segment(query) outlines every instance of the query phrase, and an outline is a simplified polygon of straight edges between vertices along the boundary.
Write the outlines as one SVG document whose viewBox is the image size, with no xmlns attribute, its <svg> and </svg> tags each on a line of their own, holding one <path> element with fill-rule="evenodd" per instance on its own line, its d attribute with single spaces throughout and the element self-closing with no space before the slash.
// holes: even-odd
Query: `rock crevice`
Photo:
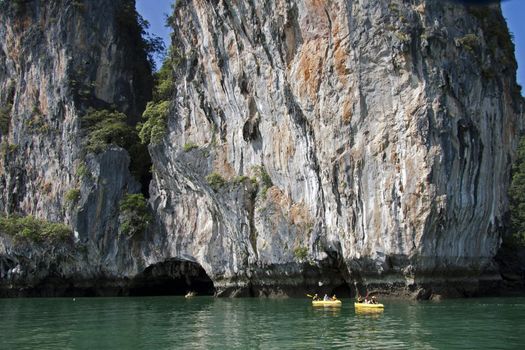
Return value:
<svg viewBox="0 0 525 350">
<path fill-rule="evenodd" d="M 299 295 L 306 289 L 353 294 L 368 288 L 391 293 L 397 291 L 421 297 L 437 294 L 477 295 L 502 282 L 494 261 L 508 209 L 507 194 L 511 165 L 522 124 L 524 102 L 517 89 L 513 48 L 499 5 L 473 6 L 431 0 L 403 1 L 283 0 L 269 1 L 179 1 L 170 20 L 172 27 L 173 93 L 162 140 L 149 148 L 153 165 L 149 194 L 151 217 L 146 231 L 129 237 L 119 226 L 119 204 L 125 193 L 138 193 L 141 187 L 129 174 L 129 153 L 117 146 L 84 157 L 80 117 L 90 108 L 114 108 L 129 115 L 128 124 L 136 123 L 151 90 L 146 55 L 132 45 L 120 11 L 133 5 L 133 1 L 48 1 L 26 0 L 25 12 L 1 2 L 0 20 L 0 114 L 7 108 L 9 122 L 1 125 L 2 160 L 0 209 L 7 215 L 15 212 L 70 224 L 76 233 L 71 243 L 77 250 L 67 262 L 32 245 L 21 245 L 1 235 L 0 270 L 4 290 L 17 283 L 43 281 L 49 276 L 35 269 L 27 276 L 28 254 L 41 260 L 58 259 L 54 271 L 76 288 L 99 278 L 107 289 L 121 294 L 135 282 L 139 291 L 150 281 L 177 279 L 169 273 L 170 263 L 199 265 L 198 279 L 209 278 L 218 295 Z M 73 188 L 81 193 L 75 205 L 65 206 L 64 195 Z"/>
</svg>

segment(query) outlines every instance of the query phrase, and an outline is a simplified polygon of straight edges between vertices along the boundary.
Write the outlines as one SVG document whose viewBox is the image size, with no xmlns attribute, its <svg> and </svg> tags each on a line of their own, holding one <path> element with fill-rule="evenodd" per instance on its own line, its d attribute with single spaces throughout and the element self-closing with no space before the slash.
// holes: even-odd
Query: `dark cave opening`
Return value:
<svg viewBox="0 0 525 350">
<path fill-rule="evenodd" d="M 134 278 L 130 286 L 129 291 L 129 296 L 151 296 L 174 295 L 184 295 L 191 291 L 199 295 L 214 295 L 215 289 L 212 281 L 208 276 L 203 268 L 198 263 L 177 259 L 169 259 L 167 260 L 147 267 L 141 274 Z"/>
</svg>

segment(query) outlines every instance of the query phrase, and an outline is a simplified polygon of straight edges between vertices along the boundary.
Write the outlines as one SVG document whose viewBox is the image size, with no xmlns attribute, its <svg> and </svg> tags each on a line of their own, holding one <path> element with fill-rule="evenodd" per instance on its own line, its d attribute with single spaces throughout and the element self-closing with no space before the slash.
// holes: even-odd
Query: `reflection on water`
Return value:
<svg viewBox="0 0 525 350">
<path fill-rule="evenodd" d="M 341 307 L 313 307 L 313 309 L 314 313 L 318 313 L 321 315 L 327 315 L 336 316 L 341 314 Z"/>
<path fill-rule="evenodd" d="M 216 299 L 209 297 L 186 299 L 182 297 L 145 298 L 55 299 L 0 299 L 0 327 L 2 334 L 0 338 L 0 349 L 34 348 L 37 343 L 39 349 L 178 349 L 182 348 L 201 349 L 365 349 L 376 348 L 405 349 L 410 348 L 431 349 L 518 348 L 524 343 L 525 325 L 523 318 L 525 311 L 525 298 L 495 299 L 477 299 L 431 303 L 387 302 L 384 310 L 354 310 L 353 300 L 343 300 L 342 308 L 314 308 L 309 300 L 293 299 L 274 300 L 264 299 Z"/>
<path fill-rule="evenodd" d="M 355 310 L 355 314 L 358 316 L 367 316 L 378 317 L 383 314 L 384 310 L 385 309 L 375 308 L 366 309 L 360 308 L 356 308 Z"/>
</svg>

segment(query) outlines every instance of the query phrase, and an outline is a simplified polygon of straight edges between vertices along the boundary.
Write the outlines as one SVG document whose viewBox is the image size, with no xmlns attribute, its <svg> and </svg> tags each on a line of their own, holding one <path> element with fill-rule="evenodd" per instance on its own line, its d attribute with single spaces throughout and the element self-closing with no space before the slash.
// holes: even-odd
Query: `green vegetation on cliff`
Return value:
<svg viewBox="0 0 525 350">
<path fill-rule="evenodd" d="M 512 180 L 509 192 L 510 210 L 511 219 L 510 226 L 510 234 L 505 237 L 504 243 L 513 246 L 525 246 L 525 136 L 520 141 L 517 151 L 516 159 L 512 171 Z"/>
<path fill-rule="evenodd" d="M 127 84 L 131 82 L 131 91 L 121 91 L 121 97 L 114 99 L 102 99 L 96 88 L 100 83 L 97 70 L 84 65 L 84 60 L 72 67 L 69 79 L 70 87 L 79 110 L 84 112 L 80 120 L 83 136 L 85 153 L 100 154 L 108 150 L 112 145 L 125 149 L 130 155 L 130 172 L 141 183 L 146 194 L 151 175 L 149 170 L 151 166 L 151 160 L 147 148 L 150 139 L 157 140 L 165 133 L 165 128 L 168 102 L 157 103 L 160 98 L 169 99 L 165 97 L 172 88 L 172 80 L 160 78 L 167 75 L 167 68 L 162 69 L 157 73 L 153 73 L 155 70 L 154 55 L 164 54 L 164 44 L 161 38 L 148 32 L 149 24 L 136 10 L 134 0 L 122 0 L 116 8 L 114 19 L 116 26 L 116 43 L 127 50 L 126 61 L 123 71 Z M 75 8 L 86 10 L 86 5 L 90 3 L 84 0 L 73 2 Z M 137 126 L 143 112 L 147 120 L 145 130 L 139 135 L 142 125 Z M 141 142 L 141 137 L 145 138 L 147 133 L 148 143 Z M 94 47 L 94 57 L 98 54 L 99 47 Z M 79 178 L 90 179 L 86 175 Z"/>
<path fill-rule="evenodd" d="M 14 84 L 11 80 L 11 82 L 7 84 L 7 89 L 6 93 L 7 99 L 2 104 L 0 101 L 0 133 L 2 136 L 8 134 L 12 116 L 12 108 L 13 108 L 15 89 Z"/>
<path fill-rule="evenodd" d="M 213 172 L 206 176 L 206 180 L 210 187 L 216 192 L 221 188 L 226 185 L 226 180 L 219 174 L 215 172 Z"/>
<path fill-rule="evenodd" d="M 131 158 L 130 170 L 137 180 L 141 181 L 148 178 L 149 169 L 151 161 L 146 147 L 141 143 L 136 129 L 127 123 L 128 117 L 123 113 L 116 111 L 90 109 L 81 119 L 81 125 L 86 135 L 86 151 L 90 153 L 101 153 L 107 150 L 110 145 L 118 146 L 127 150 Z"/>
<path fill-rule="evenodd" d="M 155 102 L 153 101 L 148 103 L 146 109 L 143 114 L 145 121 L 143 124 L 138 124 L 137 128 L 139 132 L 140 139 L 143 144 L 157 144 L 161 142 L 166 133 L 166 128 L 167 116 L 169 109 L 169 101 L 165 101 Z"/>
<path fill-rule="evenodd" d="M 34 242 L 57 241 L 64 241 L 72 237 L 72 232 L 69 227 L 61 223 L 50 222 L 37 219 L 31 216 L 20 217 L 18 216 L 0 216 L 0 233 L 4 233 L 18 240 L 27 239 Z"/>
<path fill-rule="evenodd" d="M 64 198 L 66 202 L 72 204 L 76 204 L 80 198 L 81 196 L 81 194 L 80 189 L 78 189 L 74 188 L 76 189 L 71 189 L 68 191 L 66 193 Z"/>
<path fill-rule="evenodd" d="M 294 254 L 295 258 L 301 261 L 305 260 L 308 255 L 308 249 L 305 247 L 298 247 L 294 249 Z"/>
<path fill-rule="evenodd" d="M 0 131 L 1 135 L 5 135 L 8 133 L 11 120 L 11 111 L 12 105 L 8 104 L 7 106 L 0 106 Z"/>
<path fill-rule="evenodd" d="M 270 187 L 274 186 L 270 176 L 263 165 L 253 166 L 253 170 L 256 176 L 260 181 L 262 185 L 260 188 L 262 197 L 266 198 L 267 191 Z"/>
<path fill-rule="evenodd" d="M 478 20 L 483 31 L 483 35 L 489 47 L 495 63 L 502 64 L 502 69 L 508 65 L 516 66 L 516 62 L 514 53 L 515 49 L 512 37 L 507 28 L 506 22 L 501 13 L 487 6 L 468 6 L 467 8 L 468 12 Z M 479 38 L 476 38 L 476 42 L 479 42 Z M 474 38 L 472 36 L 469 40 Z"/>
<path fill-rule="evenodd" d="M 161 142 L 166 133 L 166 126 L 170 105 L 170 100 L 172 96 L 174 87 L 173 80 L 172 67 L 171 52 L 165 60 L 160 70 L 155 75 L 155 87 L 153 91 L 153 100 L 148 103 L 142 117 L 145 122 L 137 124 L 137 128 L 142 144 L 157 144 Z"/>
<path fill-rule="evenodd" d="M 91 109 L 87 114 L 83 116 L 81 121 L 82 127 L 87 133 L 87 140 L 86 151 L 94 153 L 100 153 L 106 150 L 111 144 L 119 146 L 125 149 L 129 149 L 132 144 L 137 143 L 137 136 L 135 130 L 126 123 L 127 117 L 125 114 L 116 111 L 102 110 L 95 110 Z"/>
<path fill-rule="evenodd" d="M 139 234 L 143 233 L 146 229 L 151 219 L 151 215 L 149 211 L 147 202 L 145 198 L 142 194 L 126 194 L 120 202 L 120 229 L 122 233 L 130 237 Z"/>
</svg>

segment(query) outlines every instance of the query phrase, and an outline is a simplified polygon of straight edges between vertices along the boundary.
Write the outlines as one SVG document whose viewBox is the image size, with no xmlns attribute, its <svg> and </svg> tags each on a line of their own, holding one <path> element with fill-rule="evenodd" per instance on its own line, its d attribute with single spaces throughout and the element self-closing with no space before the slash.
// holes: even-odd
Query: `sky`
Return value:
<svg viewBox="0 0 525 350">
<path fill-rule="evenodd" d="M 518 63 L 518 72 L 517 74 L 518 82 L 523 88 L 522 95 L 525 95 L 525 20 L 525 0 L 510 0 L 502 3 L 503 14 L 507 20 L 510 32 L 514 34 L 514 40 L 516 51 L 516 59 Z"/>
<path fill-rule="evenodd" d="M 503 13 L 507 21 L 510 30 L 514 35 L 514 40 L 516 48 L 516 57 L 518 64 L 518 72 L 517 76 L 519 84 L 523 86 L 522 94 L 525 94 L 525 0 L 508 0 L 502 2 Z M 150 23 L 150 32 L 163 38 L 166 43 L 166 47 L 169 46 L 169 39 L 170 29 L 165 26 L 166 21 L 166 17 L 171 11 L 171 5 L 175 0 L 136 0 L 138 12 Z M 160 67 L 160 62 L 157 62 L 157 67 Z"/>
<path fill-rule="evenodd" d="M 172 12 L 171 5 L 175 0 L 136 0 L 136 7 L 138 11 L 142 16 L 142 17 L 148 21 L 150 25 L 149 32 L 160 37 L 164 40 L 166 48 L 168 48 L 170 41 L 170 28 L 166 27 L 166 17 Z M 162 64 L 160 57 L 156 57 L 156 64 L 157 68 L 160 68 Z"/>
</svg>

